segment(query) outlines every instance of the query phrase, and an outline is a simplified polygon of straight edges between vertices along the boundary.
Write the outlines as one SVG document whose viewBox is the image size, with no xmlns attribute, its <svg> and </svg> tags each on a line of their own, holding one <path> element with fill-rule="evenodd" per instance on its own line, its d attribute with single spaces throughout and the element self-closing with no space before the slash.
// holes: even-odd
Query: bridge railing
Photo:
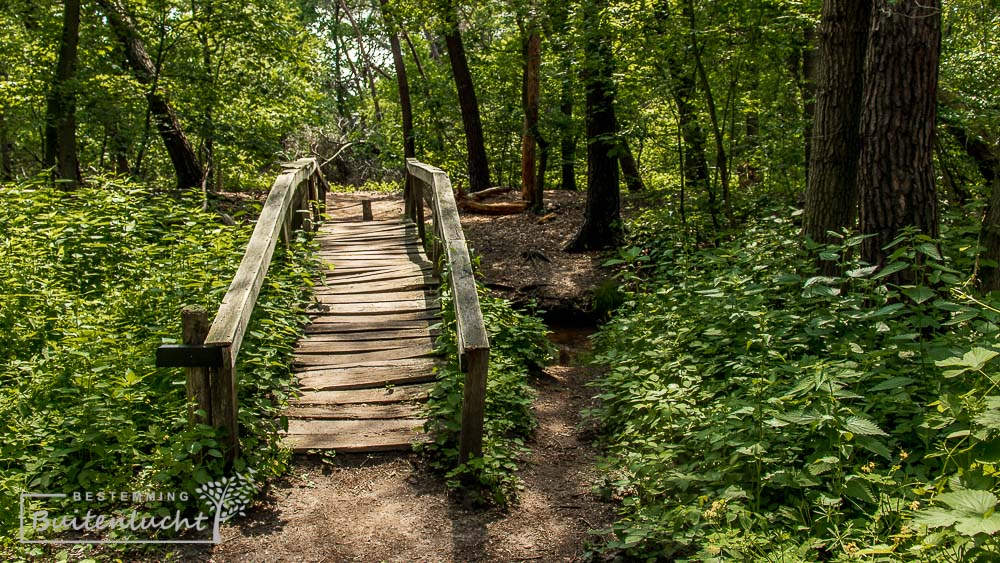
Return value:
<svg viewBox="0 0 1000 563">
<path fill-rule="evenodd" d="M 293 229 L 305 228 L 313 231 L 318 228 L 328 186 L 315 159 L 309 158 L 286 163 L 271 188 L 235 276 L 210 325 L 205 309 L 198 307 L 187 307 L 182 311 L 183 345 L 162 345 L 157 352 L 157 367 L 185 367 L 188 398 L 195 404 L 189 417 L 192 422 L 203 422 L 226 430 L 224 449 L 227 460 L 235 459 L 239 454 L 238 415 L 236 362 L 256 301 L 265 278 L 278 240 L 282 239 L 286 247 L 290 244 Z M 196 411 L 204 411 L 204 417 L 198 415 Z"/>
<path fill-rule="evenodd" d="M 449 177 L 443 170 L 408 158 L 404 195 L 406 216 L 415 222 L 420 236 L 427 248 L 434 265 L 435 274 L 439 275 L 446 262 L 449 268 L 455 314 L 460 367 L 465 372 L 460 443 L 460 464 L 472 457 L 481 457 L 486 389 L 490 346 L 481 310 L 470 258 Z M 424 204 L 430 209 L 434 236 L 429 238 L 426 231 L 424 215 Z"/>
</svg>

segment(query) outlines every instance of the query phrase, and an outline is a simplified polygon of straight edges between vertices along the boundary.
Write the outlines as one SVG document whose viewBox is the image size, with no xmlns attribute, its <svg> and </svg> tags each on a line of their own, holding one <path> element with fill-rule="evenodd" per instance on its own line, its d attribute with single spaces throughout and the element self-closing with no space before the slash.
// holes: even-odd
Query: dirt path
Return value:
<svg viewBox="0 0 1000 563">
<path fill-rule="evenodd" d="M 593 377 L 593 368 L 576 365 L 551 365 L 534 384 L 538 392 L 535 408 L 540 424 L 520 473 L 524 483 L 519 504 L 507 512 L 463 508 L 446 490 L 441 477 L 431 472 L 416 454 L 375 456 L 337 456 L 330 464 L 314 458 L 297 457 L 289 475 L 275 483 L 245 517 L 223 528 L 221 544 L 205 550 L 187 549 L 177 554 L 184 561 L 521 561 L 577 561 L 584 555 L 587 543 L 598 539 L 588 532 L 608 526 L 612 516 L 612 506 L 598 500 L 589 488 L 596 476 L 594 465 L 596 454 L 590 443 L 592 437 L 581 425 L 580 411 L 591 406 L 593 392 L 583 385 Z M 571 364 L 587 350 L 586 330 L 560 330 L 553 336 Z"/>
<path fill-rule="evenodd" d="M 594 390 L 585 386 L 596 374 L 594 368 L 583 365 L 589 348 L 588 329 L 566 328 L 556 330 L 552 337 L 560 349 L 560 365 L 549 366 L 533 384 L 538 393 L 534 406 L 539 425 L 519 473 L 524 485 L 518 504 L 508 511 L 466 508 L 445 489 L 443 477 L 432 472 L 418 455 L 341 455 L 326 463 L 314 457 L 296 457 L 289 475 L 276 482 L 246 516 L 222 528 L 223 543 L 207 549 L 185 549 L 175 554 L 183 561 L 267 561 L 580 561 L 589 544 L 601 540 L 590 532 L 608 527 L 613 517 L 613 506 L 597 499 L 590 489 L 597 476 L 592 433 L 581 427 L 581 411 L 593 406 Z M 522 258 L 514 250 L 527 237 L 554 241 L 553 233 L 525 234 L 525 230 L 552 229 L 552 225 L 525 218 L 508 218 L 485 225 L 481 217 L 462 217 L 472 243 L 482 250 L 486 274 L 506 271 Z M 338 194 L 330 210 L 333 218 L 359 219 L 361 197 L 372 198 L 375 219 L 400 216 L 403 203 L 397 194 Z M 556 274 L 549 268 L 540 273 L 547 278 Z M 565 260 L 592 261 L 590 256 Z M 544 248 L 555 257 L 555 249 Z"/>
</svg>

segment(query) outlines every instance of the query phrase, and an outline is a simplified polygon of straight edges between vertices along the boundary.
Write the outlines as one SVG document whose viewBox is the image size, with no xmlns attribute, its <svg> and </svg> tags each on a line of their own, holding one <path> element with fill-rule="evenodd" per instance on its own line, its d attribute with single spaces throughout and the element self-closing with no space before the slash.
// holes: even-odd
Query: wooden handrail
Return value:
<svg viewBox="0 0 1000 563">
<path fill-rule="evenodd" d="M 157 365 L 161 367 L 187 367 L 188 395 L 205 414 L 204 418 L 191 415 L 192 422 L 204 422 L 227 430 L 225 441 L 226 458 L 231 460 L 238 456 L 238 416 L 236 362 L 256 301 L 270 265 L 279 237 L 289 246 L 293 229 L 305 227 L 314 230 L 318 228 L 322 207 L 326 197 L 327 185 L 314 158 L 306 158 L 283 165 L 283 171 L 274 182 L 256 224 L 237 272 L 210 327 L 204 328 L 207 323 L 207 313 L 190 307 L 182 311 L 185 338 L 184 345 L 162 345 L 157 352 Z"/>
<path fill-rule="evenodd" d="M 449 177 L 443 170 L 422 163 L 414 159 L 407 159 L 407 174 L 404 195 L 406 215 L 417 224 L 419 234 L 425 245 L 430 244 L 429 252 L 433 261 L 435 274 L 439 276 L 445 262 L 449 267 L 455 314 L 460 367 L 466 372 L 463 396 L 462 421 L 460 441 L 460 464 L 482 455 L 482 440 L 490 345 L 481 310 L 471 262 Z M 424 226 L 424 203 L 430 208 L 434 237 L 429 241 Z"/>
</svg>

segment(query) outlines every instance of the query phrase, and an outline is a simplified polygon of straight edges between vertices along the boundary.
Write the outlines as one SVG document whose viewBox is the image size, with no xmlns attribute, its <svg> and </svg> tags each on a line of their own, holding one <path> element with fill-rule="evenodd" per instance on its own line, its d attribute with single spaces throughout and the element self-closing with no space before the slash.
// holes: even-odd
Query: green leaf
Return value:
<svg viewBox="0 0 1000 563">
<path fill-rule="evenodd" d="M 984 515 L 995 507 L 998 501 L 997 497 L 989 491 L 967 489 L 943 493 L 933 498 L 933 500 L 944 504 L 955 510 L 960 512 L 964 515 Z"/>
<path fill-rule="evenodd" d="M 914 517 L 913 522 L 920 525 L 924 525 L 930 528 L 945 527 L 953 525 L 959 517 L 952 511 L 937 507 L 933 507 L 918 512 Z"/>
<path fill-rule="evenodd" d="M 944 372 L 944 376 L 949 378 L 958 376 L 970 370 L 981 370 L 987 363 L 998 355 L 998 352 L 980 347 L 976 347 L 965 353 L 961 358 L 957 357 L 953 357 L 934 362 L 939 367 L 949 367 L 954 366 L 963 368 L 956 370 L 949 370 Z"/>
<path fill-rule="evenodd" d="M 897 261 L 889 264 L 872 277 L 873 280 L 877 280 L 891 275 L 905 269 L 911 265 L 905 262 Z"/>
<path fill-rule="evenodd" d="M 900 289 L 901 292 L 912 300 L 917 304 L 920 304 L 928 300 L 936 295 L 934 291 L 925 286 L 917 286 L 915 287 L 907 287 Z"/>
<path fill-rule="evenodd" d="M 916 247 L 918 251 L 938 261 L 942 260 L 942 257 L 938 248 L 937 245 L 927 242 L 925 242 L 920 244 Z"/>
<path fill-rule="evenodd" d="M 847 419 L 845 423 L 845 429 L 855 434 L 866 436 L 889 436 L 873 422 L 862 417 L 852 416 Z"/>
</svg>

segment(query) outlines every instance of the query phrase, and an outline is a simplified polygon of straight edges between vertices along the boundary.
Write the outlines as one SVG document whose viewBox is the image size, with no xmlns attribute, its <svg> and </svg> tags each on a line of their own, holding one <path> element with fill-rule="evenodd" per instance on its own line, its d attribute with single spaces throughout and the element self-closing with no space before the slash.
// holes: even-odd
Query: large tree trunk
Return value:
<svg viewBox="0 0 1000 563">
<path fill-rule="evenodd" d="M 522 199 L 528 202 L 529 208 L 536 212 L 543 210 L 543 191 L 536 178 L 536 151 L 538 135 L 540 79 L 540 50 L 541 36 L 536 24 L 533 20 L 529 25 L 528 35 L 526 40 L 522 103 L 524 112 L 522 139 L 521 168 Z"/>
<path fill-rule="evenodd" d="M 473 192 L 490 188 L 490 175 L 477 99 L 457 19 L 457 8 L 450 3 L 444 16 L 447 29 L 445 40 L 458 95 L 466 140 L 468 164 L 469 188 Z"/>
<path fill-rule="evenodd" d="M 612 247 L 619 243 L 623 234 L 620 219 L 620 201 L 618 160 L 615 153 L 618 143 L 615 138 L 618 129 L 614 106 L 613 62 L 609 36 L 602 16 L 605 0 L 587 0 L 584 7 L 584 84 L 586 88 L 586 124 L 588 168 L 588 189 L 584 223 L 573 241 L 566 247 L 567 251 L 583 251 Z"/>
<path fill-rule="evenodd" d="M 407 74 L 395 21 L 390 12 L 387 0 L 380 0 L 380 6 L 383 18 L 387 28 L 389 36 L 390 48 L 393 60 L 399 94 L 402 117 L 402 128 L 404 144 L 404 158 L 415 158 L 416 154 L 415 147 L 415 141 L 413 133 L 413 115 Z"/>
<path fill-rule="evenodd" d="M 803 234 L 816 242 L 830 242 L 829 231 L 837 232 L 854 226 L 858 202 L 857 169 L 860 150 L 859 125 L 862 103 L 864 62 L 872 3 L 867 0 L 825 0 L 819 30 L 818 63 L 816 78 L 816 96 L 803 227 Z"/>
<path fill-rule="evenodd" d="M 66 0 L 64 4 L 63 25 L 57 65 L 47 98 L 43 163 L 47 167 L 54 167 L 54 176 L 61 180 L 62 187 L 72 189 L 80 184 L 81 178 L 76 149 L 76 123 L 75 119 L 76 95 L 74 81 L 78 57 L 80 14 L 80 0 Z"/>
<path fill-rule="evenodd" d="M 938 214 L 932 163 L 936 120 L 938 68 L 940 39 L 940 5 L 938 0 L 876 0 L 872 14 L 865 66 L 863 109 L 860 125 L 862 146 L 859 160 L 858 179 L 860 194 L 860 225 L 862 233 L 875 235 L 861 243 L 862 258 L 872 265 L 884 265 L 886 252 L 882 249 L 906 227 L 914 226 L 930 237 L 938 237 Z M 896 283 L 913 282 L 911 270 L 903 270 L 892 277 Z"/>
<path fill-rule="evenodd" d="M 191 143 L 184 133 L 178 118 L 164 95 L 158 92 L 157 73 L 152 61 L 124 5 L 119 4 L 116 0 L 98 0 L 115 34 L 124 47 L 129 64 L 136 79 L 141 83 L 150 88 L 146 96 L 148 106 L 175 170 L 178 189 L 196 188 L 201 185 L 204 174 Z"/>
<path fill-rule="evenodd" d="M 621 172 L 628 191 L 632 192 L 636 192 L 645 190 L 645 186 L 642 180 L 638 169 L 638 165 L 629 144 L 625 138 L 621 139 L 619 162 L 621 167 Z"/>
</svg>

